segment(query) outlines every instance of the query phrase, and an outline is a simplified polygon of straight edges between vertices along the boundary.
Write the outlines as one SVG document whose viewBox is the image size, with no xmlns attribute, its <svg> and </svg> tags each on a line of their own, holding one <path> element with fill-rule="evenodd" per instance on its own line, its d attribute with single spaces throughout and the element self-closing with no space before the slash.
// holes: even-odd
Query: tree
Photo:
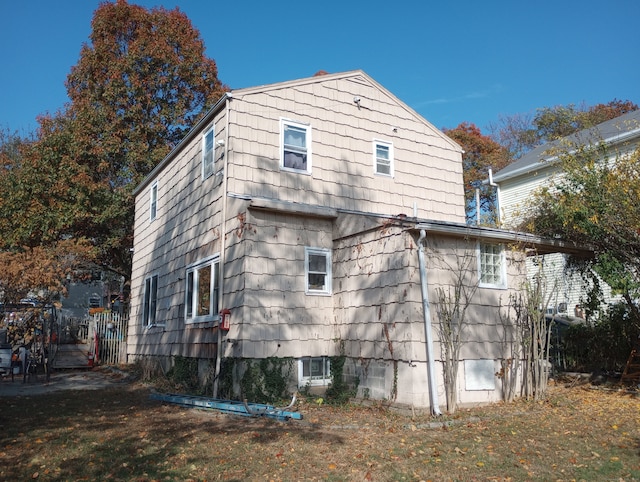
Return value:
<svg viewBox="0 0 640 482">
<path fill-rule="evenodd" d="M 11 234 L 2 241 L 2 248 L 16 251 L 26 247 L 54 245 L 65 239 L 85 239 L 95 247 L 96 260 L 105 268 L 129 278 L 130 272 L 134 208 L 132 190 L 171 150 L 197 121 L 220 97 L 227 88 L 218 80 L 216 63 L 204 55 L 204 46 L 198 32 L 181 11 L 156 8 L 150 10 L 119 0 L 115 3 L 102 3 L 94 14 L 89 42 L 82 47 L 78 64 L 72 68 L 66 83 L 70 102 L 62 112 L 39 118 L 40 127 L 35 140 L 22 148 L 19 160 L 11 159 L 8 178 L 0 181 L 3 189 L 0 201 L 0 229 Z"/>
<path fill-rule="evenodd" d="M 460 144 L 464 150 L 463 157 L 463 172 L 467 223 L 477 223 L 478 215 L 476 203 L 476 190 L 479 190 L 480 198 L 480 214 L 481 224 L 495 225 L 497 221 L 496 216 L 497 212 L 496 205 L 495 188 L 485 183 L 488 179 L 488 170 L 492 168 L 494 172 L 508 165 L 511 160 L 508 151 L 489 137 L 482 134 L 479 128 L 472 124 L 462 123 L 458 127 L 444 131 L 447 135 Z"/>
<path fill-rule="evenodd" d="M 597 274 L 624 297 L 632 313 L 630 322 L 639 325 L 640 315 L 636 301 L 640 296 L 640 203 L 640 173 L 637 167 L 640 162 L 640 149 L 629 156 L 612 156 L 603 145 L 568 150 L 560 156 L 562 172 L 550 185 L 540 190 L 526 214 L 521 229 L 548 237 L 558 237 L 581 246 L 588 246 L 594 250 L 594 260 L 579 260 L 584 274 Z"/>
<path fill-rule="evenodd" d="M 496 141 L 509 150 L 513 158 L 518 158 L 532 149 L 542 144 L 565 137 L 578 131 L 592 127 L 598 124 L 638 109 L 636 104 L 628 100 L 623 101 L 615 99 L 605 104 L 598 104 L 591 106 L 569 104 L 565 106 L 561 105 L 537 109 L 534 115 L 518 114 L 511 116 L 501 117 L 498 123 L 490 126 L 491 135 Z"/>
<path fill-rule="evenodd" d="M 478 284 L 474 276 L 476 263 L 475 253 L 468 250 L 454 252 L 454 258 L 451 262 L 443 255 L 434 250 L 431 257 L 439 267 L 452 275 L 451 284 L 445 288 L 441 287 L 436 288 L 436 309 L 438 321 L 436 325 L 436 331 L 440 342 L 447 407 L 448 413 L 454 413 L 458 405 L 458 387 L 457 383 L 461 349 L 466 342 L 466 330 L 470 322 L 466 313 L 478 288 Z"/>
</svg>

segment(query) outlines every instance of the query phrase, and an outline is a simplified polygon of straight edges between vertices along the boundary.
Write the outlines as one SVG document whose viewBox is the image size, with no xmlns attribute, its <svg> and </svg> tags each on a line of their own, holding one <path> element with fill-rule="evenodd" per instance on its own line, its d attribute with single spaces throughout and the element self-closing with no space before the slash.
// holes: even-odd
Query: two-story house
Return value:
<svg viewBox="0 0 640 482">
<path fill-rule="evenodd" d="M 640 146 L 640 110 L 636 110 L 553 142 L 539 146 L 508 166 L 493 175 L 493 181 L 498 187 L 499 218 L 503 227 L 514 229 L 519 225 L 536 190 L 548 185 L 558 176 L 562 176 L 561 156 L 566 153 L 570 153 L 581 147 L 599 146 L 606 157 L 602 162 L 612 162 L 621 157 L 628 156 Z M 543 271 L 550 282 L 556 285 L 556 294 L 550 309 L 556 313 L 582 317 L 584 313 L 581 307 L 589 287 L 579 275 L 566 271 L 566 254 L 556 253 L 541 257 L 536 264 L 543 264 Z M 605 303 L 616 302 L 618 298 L 606 283 L 601 282 Z M 538 272 L 539 266 L 533 266 L 531 257 L 529 264 L 529 273 Z"/>
<path fill-rule="evenodd" d="M 155 357 L 170 365 L 173 356 L 191 357 L 220 369 L 220 359 L 253 360 L 276 357 L 294 359 L 292 385 L 326 387 L 331 378 L 330 356 L 345 355 L 347 376 L 359 382 L 358 395 L 433 410 L 444 404 L 441 353 L 437 338 L 438 288 L 453 288 L 460 260 L 472 258 L 474 263 L 463 267 L 465 283 L 477 286 L 468 314 L 469 326 L 461 353 L 459 399 L 462 405 L 500 400 L 500 386 L 496 373 L 505 354 L 498 311 L 524 280 L 523 251 L 511 248 L 518 242 L 551 247 L 533 236 L 465 226 L 461 147 L 362 71 L 350 71 L 228 92 L 134 191 L 136 206 L 128 358 Z M 217 328 L 228 321 L 228 331 Z"/>
</svg>

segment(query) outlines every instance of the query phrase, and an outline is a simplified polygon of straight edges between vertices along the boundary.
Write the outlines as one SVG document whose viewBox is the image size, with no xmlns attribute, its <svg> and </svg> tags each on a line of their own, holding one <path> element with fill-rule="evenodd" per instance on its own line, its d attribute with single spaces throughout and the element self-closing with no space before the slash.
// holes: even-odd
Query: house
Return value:
<svg viewBox="0 0 640 482">
<path fill-rule="evenodd" d="M 640 110 L 636 110 L 559 140 L 539 146 L 508 166 L 493 175 L 493 181 L 498 187 L 498 199 L 500 223 L 503 227 L 514 229 L 518 226 L 528 202 L 536 190 L 550 183 L 557 176 L 561 175 L 560 157 L 563 153 L 570 152 L 580 147 L 593 146 L 604 146 L 608 162 L 614 162 L 616 158 L 627 156 L 634 152 L 640 144 Z M 557 296 L 553 301 L 552 311 L 571 316 L 584 317 L 581 307 L 588 287 L 578 275 L 565 272 L 566 254 L 555 253 L 541 258 L 547 278 L 557 284 Z M 601 286 L 606 303 L 616 302 L 618 298 L 607 284 L 602 281 Z M 532 266 L 533 260 L 529 260 L 529 272 L 537 271 L 537 267 Z"/>
<path fill-rule="evenodd" d="M 236 383 L 248 361 L 278 358 L 292 361 L 291 387 L 327 388 L 332 376 L 331 356 L 345 357 L 343 377 L 357 385 L 359 396 L 435 411 L 443 402 L 444 385 L 437 333 L 438 293 L 455 285 L 457 266 L 467 283 L 477 287 L 468 312 L 469 326 L 462 353 L 458 398 L 462 404 L 486 403 L 502 398 L 497 373 L 505 353 L 498 311 L 524 282 L 524 252 L 512 246 L 532 244 L 553 251 L 563 244 L 507 231 L 465 226 L 461 147 L 362 71 L 350 71 L 231 91 L 220 100 L 134 191 L 136 213 L 127 354 L 130 360 L 153 358 L 168 367 L 176 356 L 197 359 L 201 374 L 213 369 L 218 375 L 222 360 L 237 361 Z"/>
</svg>

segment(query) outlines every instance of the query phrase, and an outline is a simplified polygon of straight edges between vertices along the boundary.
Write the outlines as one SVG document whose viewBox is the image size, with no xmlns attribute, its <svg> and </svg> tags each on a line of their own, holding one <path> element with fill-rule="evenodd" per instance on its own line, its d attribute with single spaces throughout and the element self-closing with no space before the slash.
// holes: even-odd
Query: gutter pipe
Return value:
<svg viewBox="0 0 640 482">
<path fill-rule="evenodd" d="M 433 343 L 431 319 L 429 298 L 428 298 L 426 266 L 424 251 L 424 242 L 426 238 L 426 230 L 422 228 L 418 242 L 418 251 L 422 298 L 425 332 L 429 390 L 431 411 L 432 415 L 440 416 L 442 414 L 440 410 L 436 385 L 435 370 L 435 364 L 433 356 Z"/>
<path fill-rule="evenodd" d="M 226 120 L 224 145 L 222 146 L 223 152 L 223 170 L 222 193 L 221 246 L 219 261 L 220 265 L 219 274 L 219 288 L 220 298 L 219 303 L 221 307 L 225 307 L 224 303 L 225 299 L 224 292 L 224 269 L 226 258 L 226 248 L 225 244 L 226 234 L 227 189 L 228 157 L 229 147 L 229 130 L 230 102 L 233 98 L 232 94 L 228 93 L 225 97 Z M 221 367 L 222 351 L 222 331 L 220 327 L 222 321 L 219 317 L 217 324 L 217 341 L 216 350 L 215 371 L 212 392 L 214 398 L 218 398 L 219 384 L 219 379 Z"/>
</svg>

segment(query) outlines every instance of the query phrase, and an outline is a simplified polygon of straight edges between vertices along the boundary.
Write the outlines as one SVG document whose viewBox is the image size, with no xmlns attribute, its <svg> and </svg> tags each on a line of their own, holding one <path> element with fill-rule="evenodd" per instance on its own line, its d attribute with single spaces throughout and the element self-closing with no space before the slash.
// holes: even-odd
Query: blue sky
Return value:
<svg viewBox="0 0 640 482">
<path fill-rule="evenodd" d="M 537 108 L 557 105 L 606 103 L 616 98 L 640 103 L 640 2 L 636 0 L 540 0 L 536 1 L 486 0 L 433 1 L 325 0 L 320 2 L 236 0 L 228 3 L 217 0 L 129 0 L 144 7 L 180 8 L 200 32 L 209 56 L 217 62 L 220 80 L 234 89 L 312 76 L 319 69 L 333 73 L 360 68 L 439 128 L 454 127 L 464 121 L 476 124 L 485 132 L 503 116 L 531 113 Z M 0 80 L 0 128 L 24 133 L 37 127 L 36 115 L 61 109 L 67 100 L 64 82 L 72 66 L 76 64 L 82 43 L 88 41 L 93 13 L 100 4 L 99 0 L 0 0 L 0 46 L 3 64 Z"/>
</svg>

